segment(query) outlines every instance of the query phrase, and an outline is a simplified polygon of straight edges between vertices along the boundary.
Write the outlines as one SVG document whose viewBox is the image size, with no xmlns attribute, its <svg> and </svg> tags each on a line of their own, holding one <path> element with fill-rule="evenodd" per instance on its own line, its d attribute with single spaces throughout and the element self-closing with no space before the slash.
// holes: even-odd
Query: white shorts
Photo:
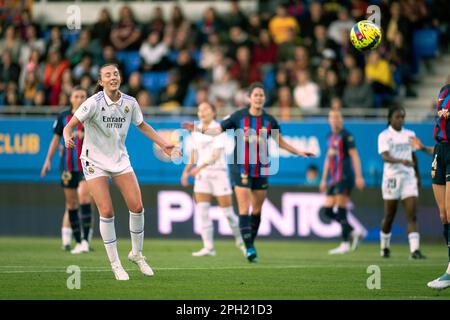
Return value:
<svg viewBox="0 0 450 320">
<path fill-rule="evenodd" d="M 85 161 L 81 161 L 83 169 L 84 176 L 86 180 L 90 180 L 99 177 L 105 176 L 109 177 L 113 177 L 127 173 L 132 172 L 133 172 L 133 168 L 129 165 L 123 170 L 119 172 L 113 172 L 107 171 L 95 166 L 90 163 L 87 167 Z"/>
<path fill-rule="evenodd" d="M 211 194 L 214 196 L 220 196 L 231 195 L 232 193 L 231 185 L 227 171 L 223 170 L 203 170 L 195 177 L 194 190 L 195 193 L 202 193 Z"/>
<path fill-rule="evenodd" d="M 384 200 L 402 200 L 411 197 L 418 197 L 417 177 L 409 175 L 398 175 L 396 176 L 387 177 L 383 176 L 382 191 L 382 195 Z"/>
</svg>

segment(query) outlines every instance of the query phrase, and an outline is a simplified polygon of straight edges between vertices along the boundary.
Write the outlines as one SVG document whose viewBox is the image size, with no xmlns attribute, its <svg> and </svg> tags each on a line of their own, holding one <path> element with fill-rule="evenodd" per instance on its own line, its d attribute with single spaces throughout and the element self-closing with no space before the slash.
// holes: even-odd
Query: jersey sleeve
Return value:
<svg viewBox="0 0 450 320">
<path fill-rule="evenodd" d="M 226 147 L 227 143 L 227 134 L 224 132 L 214 138 L 213 145 L 213 149 L 222 149 Z"/>
<path fill-rule="evenodd" d="M 140 107 L 137 101 L 135 101 L 133 105 L 134 105 L 133 111 L 132 115 L 131 120 L 134 125 L 139 126 L 144 120 L 142 112 Z"/>
<path fill-rule="evenodd" d="M 64 130 L 63 120 L 61 115 L 59 115 L 57 119 L 54 121 L 53 126 L 53 133 L 59 136 L 63 136 L 63 128 Z"/>
<path fill-rule="evenodd" d="M 237 129 L 238 127 L 238 120 L 239 122 L 238 116 L 238 112 L 236 112 L 224 118 L 220 123 L 220 125 L 223 131 L 225 131 L 228 129 Z"/>
<path fill-rule="evenodd" d="M 87 121 L 93 117 L 95 113 L 96 107 L 96 102 L 94 96 L 93 96 L 88 99 L 78 108 L 74 114 L 74 115 L 79 121 L 83 123 Z"/>
<path fill-rule="evenodd" d="M 356 145 L 354 137 L 352 134 L 347 132 L 347 134 L 345 136 L 345 142 L 347 146 L 348 149 L 351 149 L 356 148 Z"/>
<path fill-rule="evenodd" d="M 379 134 L 378 139 L 378 153 L 381 154 L 384 152 L 389 151 L 389 143 L 388 143 L 386 135 L 383 132 Z"/>
</svg>

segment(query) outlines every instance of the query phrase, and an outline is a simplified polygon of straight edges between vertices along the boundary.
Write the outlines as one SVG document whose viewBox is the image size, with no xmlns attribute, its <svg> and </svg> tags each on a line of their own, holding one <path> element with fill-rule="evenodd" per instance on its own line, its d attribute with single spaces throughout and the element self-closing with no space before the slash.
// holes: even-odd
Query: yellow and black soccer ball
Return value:
<svg viewBox="0 0 450 320">
<path fill-rule="evenodd" d="M 357 50 L 362 51 L 368 51 L 377 48 L 381 41 L 382 37 L 382 33 L 380 27 L 371 21 L 367 20 L 362 20 L 355 24 L 352 28 L 350 32 L 350 40 L 352 44 Z"/>
</svg>

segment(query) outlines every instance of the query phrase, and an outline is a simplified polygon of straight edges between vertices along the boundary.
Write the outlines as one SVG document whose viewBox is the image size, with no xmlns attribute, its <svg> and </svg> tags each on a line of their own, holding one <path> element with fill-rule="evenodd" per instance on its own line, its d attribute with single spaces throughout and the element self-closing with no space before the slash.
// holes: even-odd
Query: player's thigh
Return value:
<svg viewBox="0 0 450 320">
<path fill-rule="evenodd" d="M 227 201 L 227 199 L 231 199 L 232 191 L 230 180 L 226 171 L 220 171 L 218 170 L 210 175 L 210 179 L 209 180 L 212 191 L 213 196 L 217 197 L 215 198 L 219 198 L 219 197 L 223 199 L 223 201 Z"/>
<path fill-rule="evenodd" d="M 211 201 L 211 195 L 210 193 L 194 192 L 194 196 L 196 203 L 207 202 L 205 203 L 210 203 Z"/>
<path fill-rule="evenodd" d="M 78 207 L 78 198 L 77 189 L 75 188 L 69 188 L 65 187 L 67 188 L 63 188 L 64 192 L 66 205 L 67 209 L 71 210 L 79 208 Z"/>
<path fill-rule="evenodd" d="M 239 214 L 243 215 L 248 214 L 251 202 L 250 203 L 251 195 L 251 190 L 252 189 L 243 187 L 237 186 L 235 186 L 235 193 L 238 205 Z"/>
<path fill-rule="evenodd" d="M 136 177 L 134 171 L 133 171 L 118 175 L 117 175 L 112 178 L 113 182 L 115 183 L 122 195 L 124 199 L 129 211 L 137 213 L 142 212 L 143 208 L 141 193 L 139 185 Z"/>
<path fill-rule="evenodd" d="M 231 207 L 232 205 L 232 198 L 231 194 L 229 195 L 216 196 L 216 197 L 219 207 L 224 208 Z"/>
<path fill-rule="evenodd" d="M 441 221 L 443 224 L 447 223 L 446 202 L 445 195 L 446 197 L 446 186 L 444 185 L 436 184 L 432 184 L 433 193 L 435 198 L 436 203 L 438 207 Z"/>
<path fill-rule="evenodd" d="M 79 203 L 82 204 L 88 204 L 92 201 L 88 186 L 87 181 L 83 179 L 79 182 L 78 191 L 78 195 Z"/>
<path fill-rule="evenodd" d="M 109 177 L 105 176 L 101 176 L 91 179 L 87 180 L 88 187 L 96 205 L 99 212 L 100 216 L 107 218 L 110 218 L 114 216 L 111 197 L 109 189 Z"/>
<path fill-rule="evenodd" d="M 251 200 L 252 208 L 253 212 L 261 212 L 264 201 L 266 199 L 267 195 L 267 190 L 252 190 L 251 195 Z"/>
</svg>

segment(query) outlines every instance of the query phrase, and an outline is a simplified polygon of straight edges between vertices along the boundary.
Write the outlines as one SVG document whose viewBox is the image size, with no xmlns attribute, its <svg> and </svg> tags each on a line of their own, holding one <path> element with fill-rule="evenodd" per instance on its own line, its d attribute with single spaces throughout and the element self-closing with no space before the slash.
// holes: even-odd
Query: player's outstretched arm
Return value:
<svg viewBox="0 0 450 320">
<path fill-rule="evenodd" d="M 420 150 L 425 152 L 431 155 L 433 155 L 434 151 L 434 148 L 431 146 L 426 146 L 422 143 L 420 139 L 416 137 L 413 137 L 411 142 L 412 142 L 413 147 L 417 150 Z"/>
<path fill-rule="evenodd" d="M 360 159 L 359 154 L 356 148 L 352 148 L 350 149 L 349 150 L 349 154 L 352 160 L 353 165 L 355 172 L 355 181 L 356 187 L 360 190 L 364 189 L 365 183 L 362 173 L 361 163 Z"/>
<path fill-rule="evenodd" d="M 181 154 L 180 150 L 177 150 L 175 145 L 169 143 L 160 135 L 148 124 L 144 121 L 142 121 L 142 123 L 136 127 L 143 133 L 143 134 L 163 149 L 163 150 L 168 156 L 172 156 L 173 152 L 175 157 L 181 156 Z"/>
<path fill-rule="evenodd" d="M 73 140 L 73 133 L 74 129 L 80 122 L 76 116 L 73 116 L 69 122 L 64 128 L 63 131 L 63 135 L 65 143 L 65 147 L 71 149 L 75 147 Z"/>
<path fill-rule="evenodd" d="M 43 166 L 41 170 L 41 177 L 45 176 L 47 171 L 51 170 L 51 161 L 58 147 L 60 136 L 56 134 L 55 133 L 49 146 L 49 147 Z"/>
<path fill-rule="evenodd" d="M 280 148 L 284 149 L 288 151 L 293 154 L 297 155 L 301 157 L 313 157 L 317 155 L 312 152 L 299 150 L 292 146 L 279 134 L 279 144 Z"/>
<path fill-rule="evenodd" d="M 386 151 L 381 153 L 381 156 L 384 162 L 386 162 L 396 164 L 402 164 L 409 167 L 414 167 L 414 162 L 412 161 L 402 159 L 398 159 L 391 156 L 389 152 L 390 151 Z"/>
</svg>

